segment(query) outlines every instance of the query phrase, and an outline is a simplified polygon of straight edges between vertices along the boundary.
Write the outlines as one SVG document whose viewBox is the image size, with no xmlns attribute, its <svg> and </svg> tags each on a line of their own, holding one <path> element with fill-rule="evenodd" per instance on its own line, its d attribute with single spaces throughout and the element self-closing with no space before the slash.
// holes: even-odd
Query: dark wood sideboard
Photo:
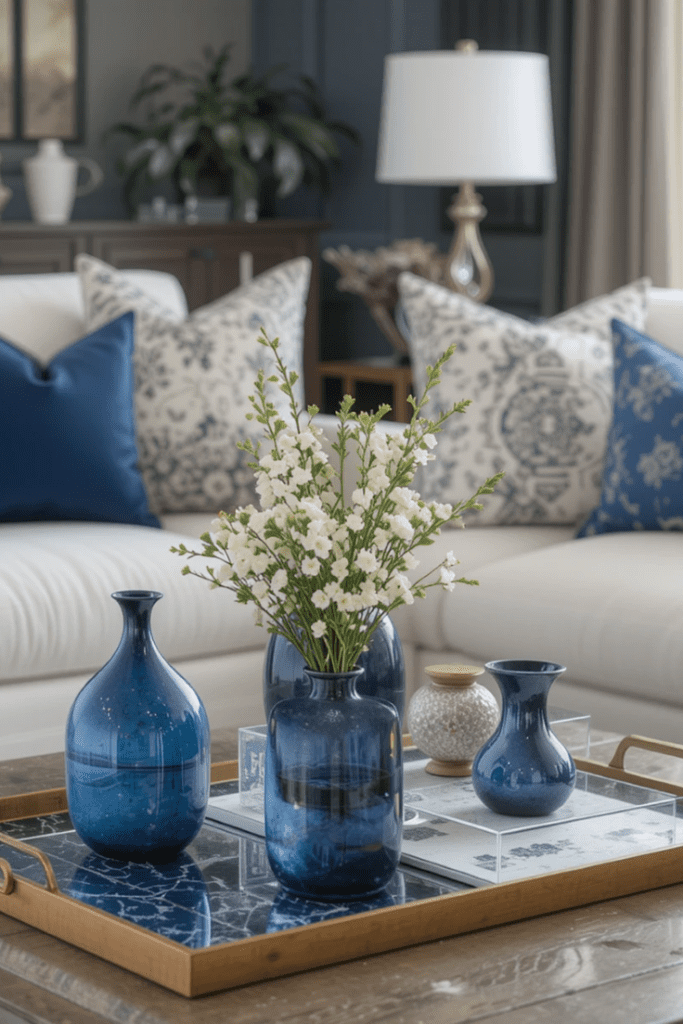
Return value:
<svg viewBox="0 0 683 1024">
<path fill-rule="evenodd" d="M 312 262 L 312 273 L 305 325 L 304 348 L 304 369 L 306 400 L 320 405 L 321 397 L 319 368 L 319 233 L 330 226 L 326 221 L 262 220 L 256 223 L 232 222 L 218 224 L 142 223 L 127 221 L 74 221 L 54 227 L 31 223 L 7 222 L 0 224 L 0 274 L 28 274 L 71 271 L 77 254 L 88 253 L 120 269 L 152 269 L 173 273 L 182 283 L 191 310 L 210 302 L 238 286 L 240 282 L 240 266 L 256 275 L 279 263 L 300 256 L 308 256 Z"/>
</svg>

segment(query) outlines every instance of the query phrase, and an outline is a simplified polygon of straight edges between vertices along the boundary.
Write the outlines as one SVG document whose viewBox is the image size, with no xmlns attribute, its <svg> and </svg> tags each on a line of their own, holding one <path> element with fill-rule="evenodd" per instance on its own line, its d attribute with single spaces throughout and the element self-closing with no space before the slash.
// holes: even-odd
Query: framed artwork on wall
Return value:
<svg viewBox="0 0 683 1024">
<path fill-rule="evenodd" d="M 83 0 L 0 0 L 0 140 L 35 140 L 43 138 L 56 138 L 68 141 L 78 141 L 82 136 L 83 100 Z"/>
</svg>

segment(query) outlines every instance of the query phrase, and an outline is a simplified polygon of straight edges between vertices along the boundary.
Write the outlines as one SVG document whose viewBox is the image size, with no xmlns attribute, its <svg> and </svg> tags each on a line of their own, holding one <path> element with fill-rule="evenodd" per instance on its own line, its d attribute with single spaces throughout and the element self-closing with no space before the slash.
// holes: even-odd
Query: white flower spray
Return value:
<svg viewBox="0 0 683 1024">
<path fill-rule="evenodd" d="M 344 673 L 352 668 L 384 617 L 401 604 L 411 604 L 435 585 L 452 592 L 456 583 L 475 585 L 477 581 L 457 577 L 452 569 L 458 562 L 452 553 L 413 582 L 405 574 L 420 565 L 414 550 L 431 544 L 445 524 L 459 520 L 464 510 L 481 508 L 476 499 L 492 492 L 502 473 L 487 480 L 472 497 L 455 505 L 423 501 L 411 486 L 418 467 L 434 459 L 435 438 L 451 415 L 463 413 L 470 401 L 460 401 L 432 421 L 421 415 L 431 389 L 440 381 L 441 368 L 455 350 L 453 345 L 427 373 L 427 383 L 421 399 L 409 398 L 414 414 L 402 432 L 388 436 L 377 425 L 391 408 L 383 405 L 373 414 L 352 412 L 353 398 L 345 396 L 336 415 L 339 422 L 334 448 L 339 460 L 339 473 L 332 467 L 319 441 L 323 431 L 313 423 L 318 407 L 310 406 L 306 414 L 298 407 L 292 391 L 298 376 L 287 370 L 278 353 L 278 343 L 263 332 L 258 341 L 273 352 L 277 373 L 267 378 L 260 370 L 250 401 L 254 411 L 247 416 L 263 425 L 267 451 L 261 455 L 261 443 L 244 442 L 241 447 L 253 456 L 261 509 L 250 505 L 229 513 L 221 512 L 202 537 L 202 551 L 191 551 L 182 544 L 170 550 L 188 558 L 214 559 L 222 564 L 199 571 L 185 565 L 182 572 L 208 580 L 212 586 L 233 590 L 239 603 L 254 604 L 256 621 L 289 640 L 313 670 Z M 352 444 L 358 452 L 358 475 L 349 506 L 344 500 L 344 475 Z M 267 383 L 277 384 L 290 401 L 291 424 L 285 422 L 267 397 Z"/>
</svg>

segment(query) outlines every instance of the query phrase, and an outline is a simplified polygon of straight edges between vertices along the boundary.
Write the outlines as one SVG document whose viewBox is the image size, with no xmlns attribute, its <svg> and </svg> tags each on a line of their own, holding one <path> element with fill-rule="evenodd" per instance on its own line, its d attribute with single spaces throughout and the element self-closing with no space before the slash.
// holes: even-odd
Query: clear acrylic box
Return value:
<svg viewBox="0 0 683 1024">
<path fill-rule="evenodd" d="M 474 886 L 488 885 L 663 849 L 677 843 L 677 799 L 667 793 L 584 772 L 577 772 L 576 786 L 568 802 L 550 816 L 539 818 L 515 818 L 496 814 L 484 806 L 475 793 L 470 778 L 445 779 L 425 772 L 426 759 L 418 749 L 407 749 L 404 764 L 404 826 L 401 863 Z M 239 793 L 212 801 L 214 818 L 263 836 L 263 808 L 266 725 L 239 729 Z M 590 717 L 560 708 L 549 708 L 549 721 L 554 732 L 575 756 L 586 757 L 590 750 Z"/>
<path fill-rule="evenodd" d="M 264 793 L 265 757 L 267 730 L 266 724 L 238 729 L 239 792 L 239 802 L 241 806 L 256 810 L 263 809 Z"/>
<path fill-rule="evenodd" d="M 575 789 L 568 801 L 550 816 L 524 818 L 499 815 L 485 807 L 475 793 L 470 779 L 448 779 L 429 775 L 423 770 L 427 760 L 407 762 L 404 775 L 404 801 L 408 812 L 403 835 L 402 862 L 477 885 L 510 881 L 525 877 L 658 850 L 677 843 L 676 798 L 670 794 L 584 772 L 577 772 Z"/>
</svg>

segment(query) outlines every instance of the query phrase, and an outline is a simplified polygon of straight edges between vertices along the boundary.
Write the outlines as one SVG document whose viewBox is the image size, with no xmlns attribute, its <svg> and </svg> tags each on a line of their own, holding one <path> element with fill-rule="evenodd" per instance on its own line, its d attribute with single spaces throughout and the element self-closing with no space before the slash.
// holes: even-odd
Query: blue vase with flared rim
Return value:
<svg viewBox="0 0 683 1024">
<path fill-rule="evenodd" d="M 321 673 L 305 669 L 309 680 L 309 694 L 277 701 L 269 716 L 266 752 L 264 797 L 266 848 L 271 869 L 282 886 L 293 895 L 325 900 L 364 899 L 381 892 L 392 878 L 398 865 L 402 838 L 403 790 L 401 731 L 397 710 L 391 704 L 357 693 L 356 684 L 363 670 L 340 673 Z"/>
<path fill-rule="evenodd" d="M 358 667 L 364 669 L 356 688 L 360 694 L 388 701 L 396 707 L 402 725 L 404 720 L 405 700 L 405 668 L 403 652 L 398 632 L 389 616 L 385 616 L 373 634 L 368 645 L 368 650 L 361 653 L 358 659 Z M 310 679 L 305 675 L 305 659 L 287 639 L 278 634 L 272 634 L 267 647 L 263 675 L 263 695 L 266 720 L 276 702 L 283 699 L 308 695 L 310 691 Z"/>
<path fill-rule="evenodd" d="M 173 860 L 200 831 L 208 803 L 210 776 L 210 731 L 205 708 L 195 689 L 162 657 L 153 638 L 150 623 L 152 607 L 163 595 L 152 591 L 123 591 L 112 594 L 122 610 L 124 623 L 122 637 L 112 657 L 78 694 L 67 717 L 65 756 L 67 800 L 72 823 L 82 840 L 97 854 L 122 860 L 160 862 Z"/>
<path fill-rule="evenodd" d="M 497 729 L 476 755 L 472 767 L 472 784 L 477 795 L 487 807 L 500 814 L 514 816 L 542 816 L 551 814 L 566 802 L 574 789 L 576 772 L 572 757 L 550 728 L 547 715 L 547 698 L 550 687 L 556 678 L 565 671 L 565 667 L 553 662 L 521 660 L 500 660 L 487 663 L 485 667 L 499 685 L 502 701 L 501 718 Z"/>
</svg>

